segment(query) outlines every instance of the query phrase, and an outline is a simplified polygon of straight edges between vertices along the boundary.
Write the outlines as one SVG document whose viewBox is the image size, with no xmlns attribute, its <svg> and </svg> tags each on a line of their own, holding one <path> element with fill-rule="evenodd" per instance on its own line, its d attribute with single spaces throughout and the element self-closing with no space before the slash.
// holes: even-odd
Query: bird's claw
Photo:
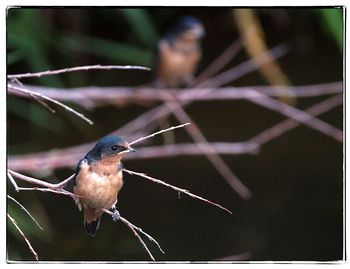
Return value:
<svg viewBox="0 0 350 269">
<path fill-rule="evenodd" d="M 114 208 L 112 214 L 112 218 L 114 222 L 117 222 L 120 218 L 120 214 L 118 210 Z"/>
</svg>

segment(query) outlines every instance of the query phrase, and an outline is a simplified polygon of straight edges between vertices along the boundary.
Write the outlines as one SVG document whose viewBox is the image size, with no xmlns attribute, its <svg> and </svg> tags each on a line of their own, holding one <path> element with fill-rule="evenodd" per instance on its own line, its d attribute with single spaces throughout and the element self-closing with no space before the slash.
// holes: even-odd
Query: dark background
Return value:
<svg viewBox="0 0 350 269">
<path fill-rule="evenodd" d="M 301 125 L 263 146 L 260 154 L 223 156 L 224 160 L 253 193 L 253 198 L 246 203 L 228 185 L 204 156 L 126 161 L 125 166 L 131 170 L 142 171 L 217 202 L 231 209 L 233 214 L 229 215 L 214 207 L 182 195 L 180 200 L 176 192 L 136 177 L 125 176 L 125 184 L 119 196 L 118 208 L 123 216 L 156 238 L 165 251 L 165 255 L 160 254 L 152 243 L 145 240 L 157 260 L 202 261 L 223 259 L 234 260 L 276 260 L 331 261 L 343 259 L 343 166 L 342 144 L 310 128 Z M 207 66 L 240 35 L 230 8 L 167 8 L 123 9 L 119 8 L 39 9 L 7 9 L 7 74 L 42 71 L 80 65 L 101 64 L 125 64 L 151 66 L 153 50 L 157 39 L 170 23 L 180 16 L 190 14 L 203 20 L 207 34 L 203 42 L 203 58 L 198 71 Z M 49 193 L 35 192 L 14 192 L 12 185 L 8 185 L 8 192 L 25 206 L 45 228 L 43 232 L 12 202 L 8 201 L 8 210 L 26 234 L 42 260 L 73 261 L 86 260 L 113 261 L 150 260 L 145 251 L 127 227 L 121 223 L 113 223 L 108 216 L 103 216 L 100 229 L 94 239 L 84 232 L 81 213 L 69 198 Z M 289 54 L 277 61 L 294 86 L 342 81 L 342 9 L 303 8 L 254 9 L 263 28 L 268 48 L 286 42 L 290 49 Z M 7 105 L 8 155 L 32 153 L 94 141 L 121 126 L 149 108 L 141 105 L 107 106 L 90 111 L 69 103 L 97 123 L 91 127 L 60 108 L 54 116 L 33 100 L 8 96 Z M 280 115 L 245 100 L 195 103 L 186 109 L 199 126 L 209 141 L 222 141 L 235 142 L 244 141 L 285 118 Z M 136 86 L 149 82 L 152 76 L 149 72 L 129 71 L 89 71 L 25 80 L 25 83 L 52 87 L 105 86 Z M 11 223 L 7 223 L 8 260 L 33 260 L 26 245 Z M 232 86 L 268 85 L 259 72 L 254 72 L 235 81 Z M 343 120 L 342 107 L 338 107 L 318 117 L 341 129 Z M 39 171 L 31 174 L 40 178 L 62 179 L 72 174 L 73 169 L 60 169 L 53 171 Z M 298 99 L 297 107 L 303 109 L 327 97 Z M 243 49 L 225 69 L 250 59 Z M 182 129 L 175 132 L 177 142 L 192 141 Z M 162 144 L 162 136 L 152 140 L 152 144 Z M 176 120 L 170 116 L 170 123 L 177 124 Z"/>
</svg>

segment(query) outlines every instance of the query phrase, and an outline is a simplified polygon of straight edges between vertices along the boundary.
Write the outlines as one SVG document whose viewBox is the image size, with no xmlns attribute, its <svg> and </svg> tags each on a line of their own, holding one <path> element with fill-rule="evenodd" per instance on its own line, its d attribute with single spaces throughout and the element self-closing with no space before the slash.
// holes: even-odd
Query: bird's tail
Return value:
<svg viewBox="0 0 350 269">
<path fill-rule="evenodd" d="M 97 231 L 99 227 L 100 221 L 100 217 L 98 218 L 97 219 L 93 221 L 88 223 L 89 222 L 84 221 L 86 231 L 89 235 L 94 237 L 95 236 Z"/>
</svg>

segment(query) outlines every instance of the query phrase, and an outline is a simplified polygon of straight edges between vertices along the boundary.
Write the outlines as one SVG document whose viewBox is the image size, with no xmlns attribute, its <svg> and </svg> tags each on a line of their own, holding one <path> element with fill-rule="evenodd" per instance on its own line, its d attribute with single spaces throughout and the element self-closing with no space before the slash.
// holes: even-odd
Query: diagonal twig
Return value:
<svg viewBox="0 0 350 269">
<path fill-rule="evenodd" d="M 74 177 L 74 174 L 69 177 L 65 180 L 57 184 L 52 184 L 48 182 L 33 178 L 8 169 L 8 176 L 15 189 L 17 192 L 22 191 L 34 191 L 51 192 L 66 195 L 71 197 L 74 198 L 75 196 L 74 194 L 68 191 L 63 189 L 63 188 L 67 183 L 70 180 Z M 18 186 L 13 177 L 13 176 L 21 180 L 29 183 L 35 185 L 41 186 L 44 188 L 36 187 L 28 188 L 20 187 Z"/>
<path fill-rule="evenodd" d="M 131 175 L 137 175 L 137 176 L 145 178 L 155 183 L 160 184 L 173 189 L 174 190 L 185 194 L 193 198 L 204 201 L 205 202 L 213 205 L 231 214 L 233 213 L 228 209 L 222 206 L 221 205 L 199 196 L 192 193 L 188 190 L 177 187 L 167 183 L 163 181 L 149 176 L 144 173 L 137 172 L 129 170 L 125 168 L 122 170 Z"/>
<path fill-rule="evenodd" d="M 18 231 L 25 241 L 30 251 L 33 255 L 36 260 L 39 261 L 39 260 L 38 256 L 36 252 L 32 246 L 30 242 L 27 238 L 23 232 L 19 227 L 17 224 L 17 223 L 9 214 L 8 212 L 7 215 L 7 216 Z"/>
<path fill-rule="evenodd" d="M 91 125 L 93 125 L 93 122 L 82 114 L 83 113 L 80 113 L 66 105 L 56 100 L 39 93 L 26 89 L 22 87 L 18 87 L 14 85 L 10 84 L 8 84 L 8 89 L 24 93 L 32 96 L 32 95 L 46 100 L 56 104 L 57 105 L 58 105 L 82 119 Z"/>
<path fill-rule="evenodd" d="M 284 55 L 288 52 L 288 48 L 286 44 L 281 44 L 271 49 L 266 51 L 265 51 L 255 57 L 248 60 L 224 72 L 197 85 L 198 88 L 203 87 L 215 87 L 230 83 L 242 76 L 247 74 L 272 61 L 276 60 Z M 271 57 L 266 57 L 267 54 Z"/>
<path fill-rule="evenodd" d="M 52 113 L 54 113 L 57 112 L 46 103 L 35 95 L 34 95 L 30 92 L 28 92 L 28 95 L 35 100 L 40 104 L 50 111 Z M 20 82 L 17 78 L 12 78 L 11 81 L 12 82 L 17 84 L 23 88 L 24 88 L 28 89 L 22 84 L 24 83 Z"/>
<path fill-rule="evenodd" d="M 124 69 L 129 70 L 133 69 L 138 70 L 145 70 L 149 71 L 151 69 L 146 67 L 140 66 L 132 66 L 128 65 L 124 66 L 116 65 L 90 65 L 88 66 L 80 66 L 76 67 L 66 68 L 55 70 L 49 70 L 41 72 L 19 74 L 7 75 L 7 78 L 10 79 L 16 78 L 18 79 L 32 77 L 38 77 L 52 75 L 56 75 L 64 73 L 80 71 L 95 70 L 117 70 Z"/>
<path fill-rule="evenodd" d="M 271 98 L 263 94 L 259 93 L 263 98 L 246 99 L 249 101 L 265 107 L 269 109 L 280 113 L 292 119 L 302 123 L 305 125 L 317 130 L 320 132 L 329 136 L 342 143 L 342 131 L 325 122 L 318 119 L 308 113 L 291 106 L 282 102 Z"/>
<path fill-rule="evenodd" d="M 37 221 L 24 206 L 14 198 L 9 195 L 7 195 L 8 198 L 14 202 L 26 213 L 27 213 L 27 214 L 36 224 L 39 228 L 39 229 L 44 230 Z"/>
<path fill-rule="evenodd" d="M 169 128 L 161 130 L 157 132 L 151 134 L 144 137 L 142 137 L 129 143 L 129 145 L 132 145 L 138 143 L 142 141 L 150 138 L 160 134 L 163 133 L 180 128 L 182 128 L 192 123 L 187 122 L 189 123 L 180 124 L 182 125 L 173 126 Z"/>
<path fill-rule="evenodd" d="M 287 119 L 267 129 L 250 139 L 248 140 L 254 144 L 262 145 L 281 135 L 290 130 L 300 125 L 300 122 L 292 119 Z M 337 95 L 327 99 L 308 108 L 304 111 L 313 116 L 317 116 L 343 103 L 343 99 L 342 95 Z"/>
<path fill-rule="evenodd" d="M 203 134 L 198 126 L 194 123 L 193 119 L 189 116 L 178 102 L 174 98 L 173 101 L 166 102 L 166 104 L 175 116 L 180 122 L 184 122 L 189 121 L 193 124 L 188 128 L 186 130 L 198 145 L 198 149 L 204 154 L 217 170 L 225 180 L 243 199 L 248 200 L 252 197 L 252 193 L 239 179 L 232 171 L 223 160 L 217 153 L 215 149 L 208 141 Z"/>
<path fill-rule="evenodd" d="M 152 254 L 145 243 L 137 232 L 138 231 L 145 235 L 148 239 L 156 244 L 161 252 L 164 254 L 165 253 L 161 248 L 158 242 L 151 236 L 138 227 L 133 224 L 123 217 L 119 215 L 119 219 L 125 224 L 129 227 L 129 228 L 134 234 L 146 250 L 148 254 L 154 262 L 155 260 Z M 112 216 L 113 214 L 110 210 L 104 209 L 103 210 L 104 212 Z"/>
<path fill-rule="evenodd" d="M 209 78 L 210 77 L 214 75 L 219 71 L 236 56 L 241 49 L 242 47 L 242 43 L 240 39 L 237 39 L 218 57 L 196 78 L 195 79 L 192 84 L 194 86 L 198 85 Z"/>
</svg>

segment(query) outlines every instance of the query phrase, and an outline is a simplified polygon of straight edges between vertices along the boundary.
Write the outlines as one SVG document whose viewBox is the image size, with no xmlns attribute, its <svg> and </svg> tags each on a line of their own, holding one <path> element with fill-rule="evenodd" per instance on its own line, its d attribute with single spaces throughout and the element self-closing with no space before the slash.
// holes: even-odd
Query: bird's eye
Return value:
<svg viewBox="0 0 350 269">
<path fill-rule="evenodd" d="M 118 146 L 116 145 L 114 145 L 110 148 L 114 151 L 116 151 L 118 148 Z"/>
</svg>

